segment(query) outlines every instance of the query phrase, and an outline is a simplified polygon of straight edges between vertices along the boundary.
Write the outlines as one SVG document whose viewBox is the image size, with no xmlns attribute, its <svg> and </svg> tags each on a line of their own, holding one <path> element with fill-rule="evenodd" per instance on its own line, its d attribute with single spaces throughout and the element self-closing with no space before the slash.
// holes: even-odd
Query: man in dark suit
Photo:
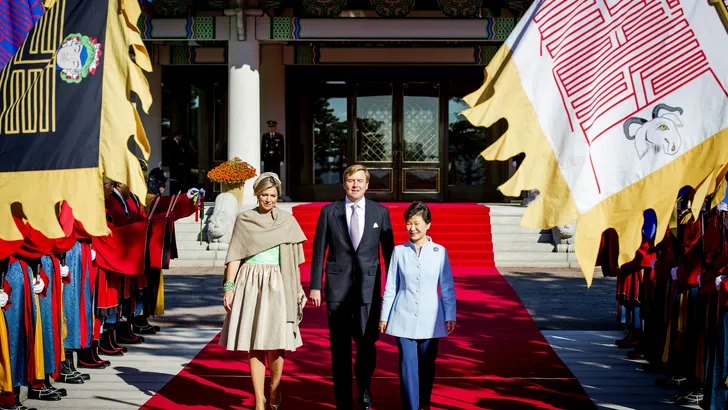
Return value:
<svg viewBox="0 0 728 410">
<path fill-rule="evenodd" d="M 362 409 L 370 409 L 372 400 L 370 389 L 370 382 L 376 366 L 376 349 L 375 344 L 378 339 L 378 315 L 381 308 L 381 285 L 380 244 L 387 270 L 394 246 L 394 238 L 388 209 L 376 202 L 364 198 L 370 178 L 367 168 L 361 165 L 352 165 L 344 171 L 344 186 L 346 198 L 323 207 L 320 214 L 313 246 L 310 301 L 316 306 L 320 306 L 322 299 L 321 293 L 323 272 L 326 271 L 325 298 L 327 305 L 333 375 L 337 410 L 352 410 L 352 393 L 351 338 L 356 342 L 356 361 L 354 370 L 359 391 L 358 401 Z"/>
</svg>

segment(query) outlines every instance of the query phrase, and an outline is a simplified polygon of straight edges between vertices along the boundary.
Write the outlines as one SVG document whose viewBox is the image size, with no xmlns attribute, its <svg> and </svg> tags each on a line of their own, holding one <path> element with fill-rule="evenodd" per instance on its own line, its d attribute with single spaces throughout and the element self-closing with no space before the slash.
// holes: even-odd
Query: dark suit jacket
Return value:
<svg viewBox="0 0 728 410">
<path fill-rule="evenodd" d="M 164 156 L 163 160 L 164 164 L 172 169 L 179 168 L 179 164 L 185 162 L 186 158 L 185 152 L 181 142 L 177 143 L 173 138 L 166 139 L 166 144 L 163 151 Z M 180 176 L 175 176 L 176 179 Z"/>
<path fill-rule="evenodd" d="M 324 295 L 327 302 L 343 302 L 351 292 L 356 292 L 361 303 L 368 304 L 381 299 L 381 289 L 380 244 L 386 265 L 384 269 L 388 269 L 394 246 L 394 238 L 388 209 L 376 202 L 366 199 L 363 235 L 358 250 L 354 250 L 348 231 L 346 218 L 345 201 L 341 200 L 322 207 L 314 239 L 311 272 L 311 290 L 321 290 L 325 259 L 326 285 Z"/>
</svg>

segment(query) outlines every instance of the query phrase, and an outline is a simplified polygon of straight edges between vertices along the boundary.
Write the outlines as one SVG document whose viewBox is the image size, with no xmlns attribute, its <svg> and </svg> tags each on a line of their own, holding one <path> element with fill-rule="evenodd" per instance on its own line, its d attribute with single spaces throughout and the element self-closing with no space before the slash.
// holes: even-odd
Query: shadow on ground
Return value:
<svg viewBox="0 0 728 410">
<path fill-rule="evenodd" d="M 183 275 L 175 275 L 173 271 L 164 276 L 165 294 L 165 314 L 154 318 L 152 321 L 161 326 L 198 327 L 212 327 L 221 328 L 225 313 L 222 302 L 221 272 L 218 268 L 217 274 Z"/>
<path fill-rule="evenodd" d="M 549 271 L 526 269 L 499 269 L 501 273 L 515 290 L 540 330 L 610 330 L 617 329 L 616 316 L 616 280 L 612 278 L 604 278 L 600 273 L 596 273 L 591 287 L 587 289 L 586 282 L 580 272 L 575 270 L 557 270 Z"/>
<path fill-rule="evenodd" d="M 518 295 L 540 330 L 617 330 L 616 317 L 615 282 L 614 278 L 605 278 L 596 272 L 591 288 L 586 288 L 586 283 L 579 271 L 572 270 L 498 269 Z M 222 306 L 221 269 L 196 275 L 188 272 L 178 276 L 175 270 L 165 275 L 165 315 L 153 320 L 163 326 L 204 327 L 221 327 L 225 312 Z"/>
</svg>

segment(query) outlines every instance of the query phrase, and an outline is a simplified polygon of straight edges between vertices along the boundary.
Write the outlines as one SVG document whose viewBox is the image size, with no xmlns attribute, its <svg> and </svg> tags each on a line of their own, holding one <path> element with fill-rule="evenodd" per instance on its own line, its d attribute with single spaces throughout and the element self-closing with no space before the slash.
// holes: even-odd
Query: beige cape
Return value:
<svg viewBox="0 0 728 410">
<path fill-rule="evenodd" d="M 238 215 L 233 231 L 226 259 L 226 264 L 232 261 L 244 260 L 266 250 L 276 246 L 280 246 L 280 269 L 282 274 L 286 297 L 286 322 L 300 323 L 302 311 L 301 301 L 306 302 L 300 280 L 300 273 L 298 266 L 305 261 L 302 244 L 307 239 L 294 217 L 288 213 L 275 208 L 268 214 L 261 214 L 257 208 L 243 212 Z"/>
</svg>

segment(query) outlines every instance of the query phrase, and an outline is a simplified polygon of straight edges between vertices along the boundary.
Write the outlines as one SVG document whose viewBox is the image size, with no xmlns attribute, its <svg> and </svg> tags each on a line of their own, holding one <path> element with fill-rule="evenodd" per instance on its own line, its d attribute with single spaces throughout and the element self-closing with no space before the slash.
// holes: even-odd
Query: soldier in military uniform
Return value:
<svg viewBox="0 0 728 410">
<path fill-rule="evenodd" d="M 262 172 L 272 172 L 278 175 L 281 175 L 281 167 L 284 160 L 284 136 L 276 131 L 277 121 L 267 121 L 268 132 L 262 135 L 261 152 L 261 159 L 263 163 L 263 168 Z"/>
</svg>

